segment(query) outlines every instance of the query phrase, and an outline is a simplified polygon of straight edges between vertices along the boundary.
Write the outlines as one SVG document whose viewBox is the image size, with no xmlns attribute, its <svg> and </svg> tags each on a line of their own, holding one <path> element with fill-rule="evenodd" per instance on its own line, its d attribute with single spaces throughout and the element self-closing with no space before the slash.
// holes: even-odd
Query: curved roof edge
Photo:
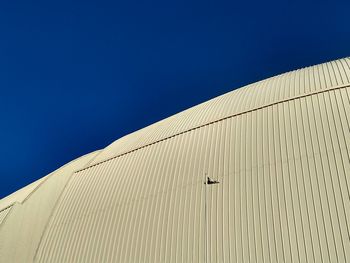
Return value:
<svg viewBox="0 0 350 263">
<path fill-rule="evenodd" d="M 244 86 L 176 114 L 125 136 L 115 141 L 104 149 L 89 166 L 93 166 L 109 160 L 155 143 L 223 119 L 295 98 L 342 87 L 350 84 L 350 57 L 341 59 L 295 70 L 262 80 L 258 82 Z"/>
<path fill-rule="evenodd" d="M 18 190 L 0 200 L 0 211 L 4 210 L 11 206 L 15 203 L 22 203 L 46 181 L 49 177 L 54 175 L 62 169 L 67 166 L 78 160 L 94 153 L 96 153 L 96 154 L 95 158 L 102 150 L 97 150 L 90 153 L 81 156 L 63 165 L 54 171 L 45 176 Z M 92 160 L 85 165 L 88 166 Z"/>
</svg>

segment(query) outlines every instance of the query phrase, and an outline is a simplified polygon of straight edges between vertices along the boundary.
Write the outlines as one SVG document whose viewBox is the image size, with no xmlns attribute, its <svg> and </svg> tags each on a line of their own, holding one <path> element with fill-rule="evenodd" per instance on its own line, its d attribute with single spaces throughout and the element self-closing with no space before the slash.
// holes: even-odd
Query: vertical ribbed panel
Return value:
<svg viewBox="0 0 350 263">
<path fill-rule="evenodd" d="M 324 90 L 330 89 L 337 86 L 350 84 L 350 58 L 342 59 L 286 73 L 255 83 L 233 91 L 208 101 L 172 116 L 154 124 L 128 135 L 118 140 L 109 146 L 94 160 L 93 164 L 95 164 L 116 156 L 158 141 L 206 124 L 213 121 L 235 115 L 237 114 L 298 96 Z"/>
<path fill-rule="evenodd" d="M 0 212 L 0 226 L 1 224 L 4 220 L 10 211 L 12 207 L 13 206 L 10 206 L 6 208 L 1 211 Z"/>
<path fill-rule="evenodd" d="M 35 253 L 39 245 L 42 236 L 49 221 L 50 217 L 61 194 L 66 184 L 73 174 L 74 170 L 83 168 L 98 152 L 93 152 L 69 163 L 47 176 L 44 181 L 40 180 L 31 184 L 38 185 L 38 182 L 43 182 L 30 193 L 22 203 L 15 203 L 11 209 L 11 213 L 8 214 L 10 207 L 0 213 L 0 219 L 7 215 L 6 219 L 2 225 L 0 220 L 0 262 L 33 262 Z M 27 189 L 18 191 L 24 193 Z"/>
<path fill-rule="evenodd" d="M 46 229 L 36 255 L 36 261 L 41 262 L 206 262 L 254 262 L 350 262 L 350 158 L 350 88 L 346 87 L 312 94 L 271 105 L 210 124 L 153 144 L 81 171 L 77 172 L 67 185 Z M 259 82 L 259 92 L 252 89 L 251 95 L 237 91 L 240 100 L 234 103 L 223 97 L 218 100 L 218 105 L 208 104 L 199 117 L 202 122 L 226 113 L 222 108 L 267 103 L 269 97 L 280 100 L 285 96 L 318 90 L 347 81 L 348 63 L 346 59 L 307 69 L 303 74 L 296 72 L 288 73 L 288 78 L 277 77 L 268 85 L 264 82 Z M 179 122 L 167 130 L 161 130 L 167 125 L 161 124 L 154 138 L 149 134 L 145 137 L 154 140 L 164 132 L 167 136 L 171 130 L 188 129 L 187 124 Z M 218 180 L 219 184 L 205 186 L 203 182 L 206 175 Z M 185 113 L 184 121 L 193 122 L 195 118 Z M 290 87 L 277 92 L 271 91 L 285 85 Z M 205 217 L 205 201 L 207 212 Z"/>
</svg>

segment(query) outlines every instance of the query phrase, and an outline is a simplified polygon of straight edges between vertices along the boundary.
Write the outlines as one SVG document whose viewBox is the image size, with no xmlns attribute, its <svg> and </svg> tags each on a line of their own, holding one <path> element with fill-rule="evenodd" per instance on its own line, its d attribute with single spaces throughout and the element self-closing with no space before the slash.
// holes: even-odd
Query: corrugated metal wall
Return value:
<svg viewBox="0 0 350 263">
<path fill-rule="evenodd" d="M 31 183 L 29 189 L 23 189 L 21 193 L 27 193 L 31 190 L 30 196 L 25 199 L 22 204 L 17 202 L 12 205 L 11 213 L 7 215 L 6 221 L 0 225 L 0 263 L 9 263 L 13 262 L 18 263 L 24 263 L 33 262 L 35 253 L 38 248 L 40 241 L 57 202 L 66 184 L 71 177 L 73 170 L 80 169 L 86 165 L 98 152 L 94 152 L 80 158 L 67 164 L 48 176 L 42 184 L 36 183 L 37 186 L 34 191 Z M 23 194 L 18 195 L 22 198 Z"/>
<path fill-rule="evenodd" d="M 184 133 L 118 157 L 76 173 L 65 190 L 40 245 L 36 258 L 37 262 L 204 262 L 207 256 L 207 262 L 346 262 L 350 260 L 349 226 L 350 222 L 350 164 L 349 160 L 350 148 L 350 87 L 343 87 L 302 96 L 231 117 Z M 204 186 L 203 182 L 206 175 L 218 180 L 220 184 Z M 207 223 L 204 212 L 204 188 L 207 187 Z"/>
<path fill-rule="evenodd" d="M 177 114 L 118 140 L 99 153 L 95 153 L 49 176 L 21 204 L 15 205 L 0 228 L 0 262 L 143 262 L 350 262 L 350 60 L 346 58 L 280 75 L 234 91 Z M 221 183 L 212 185 L 203 185 L 207 176 Z"/>
<path fill-rule="evenodd" d="M 93 163 L 98 163 L 116 156 L 173 136 L 218 120 L 256 109 L 296 97 L 333 88 L 338 86 L 350 84 L 350 58 L 342 59 L 298 70 L 293 71 L 264 80 L 233 91 L 186 110 L 124 137 L 116 141 L 109 146 L 95 159 Z"/>
</svg>

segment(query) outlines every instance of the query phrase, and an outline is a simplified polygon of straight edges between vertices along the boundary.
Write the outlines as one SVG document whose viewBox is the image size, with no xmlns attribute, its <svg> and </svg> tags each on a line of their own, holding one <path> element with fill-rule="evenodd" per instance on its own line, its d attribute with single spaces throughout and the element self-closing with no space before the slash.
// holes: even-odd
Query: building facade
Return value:
<svg viewBox="0 0 350 263">
<path fill-rule="evenodd" d="M 88 154 L 77 159 L 0 201 L 0 262 L 350 262 L 350 59 L 346 58 L 279 75 L 235 90 L 179 113 L 121 138 L 102 150 Z"/>
</svg>

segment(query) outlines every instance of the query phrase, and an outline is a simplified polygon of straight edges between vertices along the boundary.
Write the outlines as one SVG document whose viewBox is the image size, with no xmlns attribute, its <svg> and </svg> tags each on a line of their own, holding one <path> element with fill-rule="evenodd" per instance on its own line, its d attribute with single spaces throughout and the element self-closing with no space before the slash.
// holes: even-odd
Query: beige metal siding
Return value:
<svg viewBox="0 0 350 263">
<path fill-rule="evenodd" d="M 29 197 L 27 196 L 30 196 L 32 192 L 36 190 L 46 178 L 47 176 L 44 177 L 34 182 L 19 190 L 4 198 L 0 200 L 0 210 L 1 210 L 17 202 L 20 203 L 21 203 Z"/>
<path fill-rule="evenodd" d="M 62 171 L 54 172 L 21 203 L 15 205 L 0 228 L 0 258 L 8 262 L 256 262 L 350 262 L 350 60 L 346 58 L 280 75 L 234 91 L 177 114 L 118 140 L 97 154 L 91 155 Z M 206 176 L 219 181 L 218 185 L 204 185 Z"/>
<path fill-rule="evenodd" d="M 68 164 L 46 177 L 45 183 L 41 184 L 34 192 L 21 203 L 15 203 L 12 207 L 11 213 L 7 215 L 6 221 L 0 227 L 0 262 L 33 262 L 34 256 L 48 222 L 56 203 L 62 192 L 67 182 L 71 177 L 73 171 L 81 168 L 89 162 L 98 152 L 95 152 L 82 157 Z"/>
<path fill-rule="evenodd" d="M 350 88 L 346 87 L 303 96 L 231 117 L 173 137 L 81 171 L 77 172 L 69 183 L 51 219 L 36 256 L 37 262 L 203 262 L 206 255 L 209 262 L 345 262 L 350 260 L 350 243 L 349 239 L 350 207 L 349 193 L 350 177 L 349 149 L 350 145 L 350 103 L 349 98 Z M 204 174 L 219 180 L 220 184 L 207 187 L 207 206 L 208 211 L 207 227 L 204 223 Z M 205 252 L 205 226 L 207 230 L 207 252 Z"/>
<path fill-rule="evenodd" d="M 2 223 L 3 222 L 10 211 L 12 207 L 10 206 L 0 211 L 0 228 Z"/>
<path fill-rule="evenodd" d="M 295 97 L 324 90 L 331 89 L 337 86 L 346 85 L 350 83 L 350 58 L 346 58 L 282 74 L 259 82 L 251 84 L 218 97 L 186 110 L 124 137 L 116 141 L 109 146 L 95 159 L 93 163 L 97 163 L 107 160 L 116 156 L 173 136 L 194 128 L 202 126 L 217 120 L 262 107 Z"/>
</svg>

